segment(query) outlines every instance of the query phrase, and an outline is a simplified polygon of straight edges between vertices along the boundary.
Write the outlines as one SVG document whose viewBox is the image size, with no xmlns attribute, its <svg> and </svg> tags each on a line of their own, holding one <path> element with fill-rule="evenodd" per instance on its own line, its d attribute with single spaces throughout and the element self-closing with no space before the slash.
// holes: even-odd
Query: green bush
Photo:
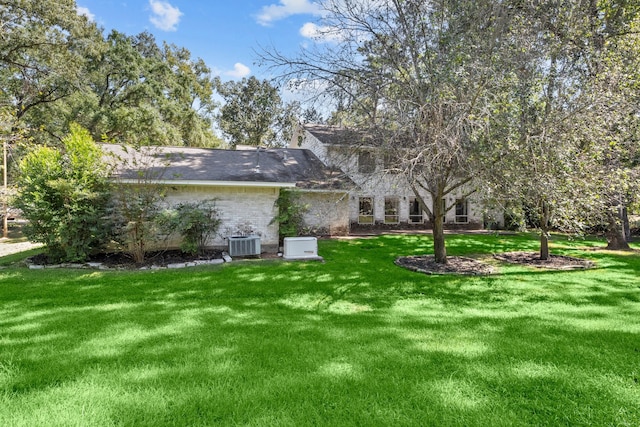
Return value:
<svg viewBox="0 0 640 427">
<path fill-rule="evenodd" d="M 281 190 L 275 204 L 278 210 L 278 214 L 270 223 L 278 223 L 279 227 L 279 238 L 281 243 L 285 237 L 294 237 L 300 235 L 305 227 L 304 217 L 304 213 L 308 210 L 308 206 L 304 205 L 300 202 L 300 194 L 295 190 Z"/>
<path fill-rule="evenodd" d="M 209 239 L 218 231 L 221 222 L 214 200 L 202 200 L 204 201 L 182 203 L 177 205 L 172 209 L 165 211 L 160 222 L 165 231 L 179 234 L 182 239 L 180 247 L 182 251 L 193 255 L 204 253 Z"/>
<path fill-rule="evenodd" d="M 51 261 L 84 261 L 91 252 L 102 247 L 107 242 L 108 226 L 104 220 L 109 195 L 108 186 L 108 168 L 102 160 L 102 150 L 92 139 L 88 131 L 78 125 L 73 124 L 67 137 L 63 139 L 63 148 L 38 147 L 27 154 L 19 164 L 18 193 L 14 202 L 16 207 L 20 208 L 28 222 L 23 232 L 31 241 L 44 243 Z"/>
</svg>

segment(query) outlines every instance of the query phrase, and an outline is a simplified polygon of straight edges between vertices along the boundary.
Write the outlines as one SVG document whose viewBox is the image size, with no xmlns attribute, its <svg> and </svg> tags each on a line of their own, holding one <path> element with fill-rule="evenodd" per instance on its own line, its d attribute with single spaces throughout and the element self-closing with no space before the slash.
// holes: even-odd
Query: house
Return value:
<svg viewBox="0 0 640 427">
<path fill-rule="evenodd" d="M 354 184 L 339 171 L 326 167 L 311 150 L 286 148 L 276 149 L 253 148 L 249 150 L 231 150 L 177 147 L 142 147 L 136 150 L 113 144 L 103 144 L 103 149 L 118 159 L 114 178 L 123 185 L 136 185 L 143 175 L 149 180 L 166 185 L 168 190 L 165 201 L 168 205 L 206 199 L 215 199 L 222 223 L 217 237 L 209 243 L 211 247 L 226 247 L 228 238 L 247 233 L 260 235 L 262 251 L 277 251 L 279 242 L 278 224 L 272 221 L 278 212 L 275 203 L 283 189 L 297 189 L 300 195 L 300 202 L 308 206 L 304 223 L 311 229 L 319 233 L 334 234 L 347 234 L 349 230 L 348 190 Z"/>
<path fill-rule="evenodd" d="M 352 130 L 328 125 L 307 124 L 299 128 L 289 147 L 312 151 L 327 167 L 341 169 L 355 184 L 349 194 L 349 221 L 351 230 L 362 228 L 422 228 L 429 227 L 429 219 L 421 207 L 403 174 L 393 172 L 392 168 L 384 164 L 389 160 L 372 144 L 368 143 L 366 136 Z M 491 212 L 480 202 L 477 195 L 465 196 L 471 191 L 464 187 L 446 196 L 442 203 L 448 208 L 445 219 L 445 227 L 457 229 L 480 229 L 486 226 L 499 227 L 504 223 L 502 215 L 498 212 Z M 431 205 L 431 196 L 425 192 L 421 196 L 427 205 Z"/>
</svg>

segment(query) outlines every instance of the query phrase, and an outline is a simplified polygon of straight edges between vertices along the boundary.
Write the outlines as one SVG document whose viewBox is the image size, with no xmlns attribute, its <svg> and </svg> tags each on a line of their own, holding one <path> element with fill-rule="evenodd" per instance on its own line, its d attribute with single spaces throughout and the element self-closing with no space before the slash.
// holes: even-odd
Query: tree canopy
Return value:
<svg viewBox="0 0 640 427">
<path fill-rule="evenodd" d="M 27 129 L 32 141 L 59 143 L 67 131 L 71 122 L 76 122 L 87 128 L 95 139 L 122 143 L 163 145 L 218 146 L 221 142 L 213 133 L 213 84 L 210 70 L 201 59 L 193 59 L 187 49 L 164 43 L 160 46 L 149 32 L 131 36 L 114 31 L 104 37 L 101 29 L 78 14 L 74 0 L 54 0 L 45 2 L 33 0 L 15 1 L 0 0 L 0 104 L 13 107 L 17 119 Z"/>
<path fill-rule="evenodd" d="M 293 104 L 285 104 L 280 96 L 278 89 L 267 80 L 260 81 L 254 76 L 237 81 L 229 81 L 224 83 L 217 79 L 216 84 L 218 93 L 222 96 L 225 101 L 217 118 L 220 129 L 230 138 L 230 144 L 234 147 L 238 145 L 271 146 L 278 146 L 285 145 L 291 136 L 297 106 Z"/>
</svg>

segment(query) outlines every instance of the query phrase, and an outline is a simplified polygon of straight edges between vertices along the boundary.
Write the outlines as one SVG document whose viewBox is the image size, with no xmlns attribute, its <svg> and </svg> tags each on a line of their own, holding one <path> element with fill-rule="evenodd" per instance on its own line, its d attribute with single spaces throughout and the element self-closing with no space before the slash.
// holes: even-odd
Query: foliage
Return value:
<svg viewBox="0 0 640 427">
<path fill-rule="evenodd" d="M 193 60 L 188 50 L 164 43 L 159 47 L 152 35 L 145 32 L 135 36 L 128 36 L 113 30 L 105 39 L 101 53 L 94 58 L 90 71 L 91 91 L 74 101 L 74 107 L 87 124 L 93 134 L 113 142 L 143 145 L 217 146 L 220 142 L 212 132 L 212 116 L 215 105 L 212 99 L 213 89 L 210 70 L 201 59 Z"/>
<path fill-rule="evenodd" d="M 628 31 L 638 24 L 639 9 L 621 1 L 613 10 L 608 2 L 592 2 L 589 8 L 579 2 L 522 4 L 512 18 L 509 30 L 511 36 L 502 47 L 496 77 L 503 83 L 493 108 L 491 132 L 485 143 L 485 162 L 494 166 L 488 170 L 494 173 L 488 184 L 499 196 L 513 204 L 527 205 L 528 212 L 539 227 L 541 239 L 540 254 L 543 259 L 549 256 L 547 236 L 552 228 L 580 233 L 589 225 L 615 222 L 620 203 L 618 195 L 632 193 L 626 189 L 634 186 L 634 173 L 629 170 L 630 162 L 619 161 L 623 152 L 633 155 L 638 149 L 638 118 L 634 92 L 624 87 L 637 79 L 637 64 L 627 68 L 621 64 L 637 63 L 637 54 L 627 45 L 638 36 Z"/>
<path fill-rule="evenodd" d="M 0 271 L 0 424 L 8 426 L 59 425 L 307 425 L 330 426 L 394 425 L 411 426 L 635 426 L 640 425 L 638 351 L 640 296 L 640 257 L 632 254 L 598 251 L 604 241 L 569 241 L 553 235 L 554 251 L 595 260 L 599 269 L 582 271 L 547 271 L 500 264 L 502 274 L 485 277 L 423 275 L 394 266 L 395 256 L 428 253 L 433 245 L 430 236 L 393 236 L 318 241 L 318 248 L 326 263 L 244 262 L 176 271 L 81 271 L 70 269 L 35 271 L 13 266 Z M 536 249 L 535 235 L 448 235 L 448 248 L 455 256 Z"/>
<path fill-rule="evenodd" d="M 18 194 L 15 200 L 15 206 L 21 209 L 25 217 L 29 222 L 25 229 L 25 233 L 32 241 L 44 243 L 52 260 L 79 261 L 86 259 L 91 253 L 106 243 L 107 225 L 104 220 L 108 199 L 108 170 L 102 159 L 102 152 L 92 139 L 88 131 L 77 125 L 72 125 L 68 136 L 63 139 L 63 148 L 40 147 L 30 152 L 21 162 L 19 167 Z"/>
<path fill-rule="evenodd" d="M 120 171 L 112 187 L 110 217 L 113 224 L 113 237 L 120 245 L 123 250 L 130 255 L 135 262 L 140 263 L 144 261 L 148 251 L 152 249 L 164 240 L 158 221 L 163 208 L 162 203 L 166 195 L 167 187 L 159 182 L 165 174 L 169 159 L 158 154 L 158 147 L 129 147 L 123 146 L 125 152 L 121 155 L 115 154 L 112 161 L 117 164 Z"/>
<path fill-rule="evenodd" d="M 293 128 L 295 104 L 285 105 L 278 93 L 278 89 L 266 80 L 260 81 L 253 76 L 237 82 L 231 81 L 223 83 L 217 78 L 216 83 L 217 91 L 225 101 L 217 118 L 220 129 L 230 138 L 230 143 L 233 148 L 238 145 L 275 146 L 285 145 L 291 137 Z"/>
<path fill-rule="evenodd" d="M 36 0 L 2 0 L 0 4 L 0 26 L 2 30 L 0 43 L 0 103 L 13 106 L 16 116 L 21 122 L 30 123 L 31 136 L 38 140 L 48 139 L 53 132 L 59 137 L 67 132 L 73 118 L 67 117 L 63 122 L 53 121 L 46 112 L 52 104 L 62 105 L 63 101 L 84 86 L 86 67 L 93 50 L 102 41 L 97 26 L 78 14 L 74 0 L 55 0 L 44 2 Z"/>
<path fill-rule="evenodd" d="M 300 193 L 295 190 L 281 189 L 278 197 L 275 203 L 278 213 L 270 223 L 277 223 L 279 227 L 279 238 L 281 243 L 285 237 L 292 237 L 299 236 L 305 227 L 304 214 L 309 208 L 300 202 Z"/>
<path fill-rule="evenodd" d="M 182 238 L 180 248 L 183 252 L 191 254 L 203 254 L 206 250 L 209 239 L 217 233 L 221 223 L 218 210 L 215 206 L 215 200 L 202 200 L 195 202 L 189 202 L 181 203 L 170 209 L 162 213 L 160 220 L 162 228 L 168 232 L 176 233 Z"/>
<path fill-rule="evenodd" d="M 57 143 L 72 121 L 85 126 L 97 141 L 104 139 L 120 143 L 201 146 L 217 146 L 221 142 L 212 131 L 213 111 L 215 107 L 210 70 L 201 59 L 192 59 L 189 50 L 164 43 L 160 47 L 147 31 L 133 37 L 114 31 L 105 36 L 96 25 L 77 13 L 76 4 L 73 0 L 53 0 L 44 2 L 36 0 L 14 1 L 0 0 L 0 25 L 3 31 L 0 40 L 0 103 L 14 106 L 17 118 L 25 125 L 34 141 Z"/>
</svg>

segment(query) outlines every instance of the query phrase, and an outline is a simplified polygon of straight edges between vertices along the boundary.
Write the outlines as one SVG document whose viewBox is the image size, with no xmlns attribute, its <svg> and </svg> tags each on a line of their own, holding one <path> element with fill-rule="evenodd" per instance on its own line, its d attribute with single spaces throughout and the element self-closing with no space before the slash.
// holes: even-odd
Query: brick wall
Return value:
<svg viewBox="0 0 640 427">
<path fill-rule="evenodd" d="M 278 229 L 276 224 L 270 224 L 276 213 L 275 202 L 280 192 L 277 188 L 218 187 L 183 186 L 169 192 L 166 202 L 171 205 L 183 202 L 191 202 L 206 199 L 216 199 L 216 205 L 220 213 L 221 223 L 218 234 L 209 244 L 214 247 L 228 247 L 225 238 L 236 234 L 239 229 L 250 227 L 261 236 L 261 246 L 267 250 L 276 250 L 278 243 Z"/>
<path fill-rule="evenodd" d="M 302 192 L 300 195 L 300 202 L 308 206 L 308 210 L 304 216 L 305 224 L 312 229 L 312 231 L 319 234 L 342 235 L 348 234 L 349 230 L 349 195 L 346 193 L 322 192 Z"/>
</svg>

